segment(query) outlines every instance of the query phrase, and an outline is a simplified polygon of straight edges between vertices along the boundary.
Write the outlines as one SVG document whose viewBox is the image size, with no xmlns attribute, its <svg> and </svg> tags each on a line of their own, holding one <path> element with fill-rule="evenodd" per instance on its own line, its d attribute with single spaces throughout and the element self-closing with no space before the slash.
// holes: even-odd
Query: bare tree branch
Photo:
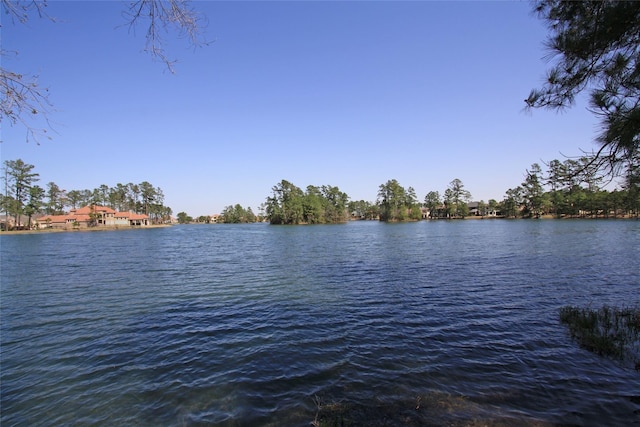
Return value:
<svg viewBox="0 0 640 427">
<path fill-rule="evenodd" d="M 26 128 L 26 143 L 32 140 L 39 144 L 40 138 L 44 136 L 49 139 L 47 128 L 52 129 L 49 117 L 52 106 L 48 98 L 48 88 L 41 87 L 38 83 L 38 76 L 25 76 L 0 67 L 0 118 L 9 120 L 12 125 L 20 123 Z M 46 121 L 47 126 L 41 129 L 35 126 L 34 120 L 42 119 Z M 4 51 L 0 55 L 5 56 Z"/>
<path fill-rule="evenodd" d="M 145 49 L 152 57 L 165 63 L 170 72 L 174 73 L 173 65 L 175 61 L 169 59 L 165 51 L 165 35 L 172 31 L 176 31 L 179 37 L 187 38 L 191 46 L 198 47 L 209 44 L 203 39 L 201 25 L 205 18 L 191 9 L 189 0 L 137 0 L 132 2 L 123 14 L 131 30 L 141 21 L 147 22 L 146 41 Z M 0 121 L 8 120 L 12 125 L 21 124 L 26 128 L 26 142 L 34 140 L 37 144 L 42 136 L 52 139 L 48 134 L 52 128 L 48 117 L 52 110 L 48 89 L 39 85 L 37 75 L 20 74 L 0 67 Z M 35 13 L 41 18 L 56 21 L 46 13 L 47 0 L 0 0 L 2 11 L 10 17 L 12 22 L 23 24 L 27 23 L 31 14 Z M 34 124 L 34 120 L 44 120 L 47 125 L 40 129 Z M 0 49 L 0 57 L 5 58 L 10 52 Z"/>
<path fill-rule="evenodd" d="M 195 48 L 210 44 L 203 37 L 202 29 L 204 17 L 190 8 L 190 0 L 138 0 L 133 2 L 123 14 L 131 31 L 142 21 L 147 23 L 145 51 L 149 53 L 153 58 L 165 63 L 171 73 L 175 72 L 174 68 L 175 60 L 171 60 L 166 53 L 164 36 L 172 30 L 177 31 L 179 37 L 188 39 L 189 45 Z"/>
<path fill-rule="evenodd" d="M 0 3 L 5 13 L 10 16 L 13 22 L 17 21 L 22 24 L 25 24 L 29 19 L 29 15 L 32 10 L 36 12 L 40 18 L 46 17 L 52 20 L 56 20 L 46 13 L 47 0 L 31 0 L 27 1 L 15 0 L 1 0 Z"/>
</svg>

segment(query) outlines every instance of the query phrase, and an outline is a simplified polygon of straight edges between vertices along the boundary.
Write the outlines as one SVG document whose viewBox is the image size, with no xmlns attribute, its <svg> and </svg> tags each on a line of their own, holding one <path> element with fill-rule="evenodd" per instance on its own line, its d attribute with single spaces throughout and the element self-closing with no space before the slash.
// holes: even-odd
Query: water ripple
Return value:
<svg viewBox="0 0 640 427">
<path fill-rule="evenodd" d="M 636 221 L 555 222 L 499 221 L 464 221 L 403 224 L 353 223 L 342 226 L 272 227 L 264 225 L 180 227 L 112 233 L 76 233 L 1 237 L 2 272 L 0 385 L 3 425 L 309 425 L 321 407 L 347 407 L 359 425 L 372 421 L 387 425 L 461 425 L 477 422 L 489 425 L 543 425 L 547 424 L 628 425 L 640 421 L 640 378 L 636 373 L 578 348 L 557 320 L 557 309 L 565 304 L 638 304 L 640 230 Z M 102 247 L 99 259 L 87 247 Z M 21 253 L 20 262 L 9 262 L 13 253 Z"/>
</svg>

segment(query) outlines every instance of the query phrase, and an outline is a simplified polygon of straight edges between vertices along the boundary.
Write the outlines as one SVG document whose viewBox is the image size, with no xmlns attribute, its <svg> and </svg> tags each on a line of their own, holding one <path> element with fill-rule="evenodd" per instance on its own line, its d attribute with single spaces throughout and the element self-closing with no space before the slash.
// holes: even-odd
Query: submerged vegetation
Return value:
<svg viewBox="0 0 640 427">
<path fill-rule="evenodd" d="M 398 425 L 406 426 L 445 425 L 453 427 L 458 426 L 500 426 L 523 425 L 539 425 L 536 420 L 519 413 L 510 412 L 498 409 L 494 406 L 481 404 L 463 396 L 435 391 L 413 397 L 390 399 L 377 398 L 367 404 L 339 401 L 325 401 L 316 395 L 313 400 L 316 407 L 316 415 L 309 425 L 318 427 L 380 426 Z"/>
<path fill-rule="evenodd" d="M 600 309 L 582 308 L 574 306 L 566 306 L 560 309 L 560 321 L 568 326 L 571 336 L 584 348 L 599 355 L 608 357 L 625 362 L 629 362 L 633 364 L 636 370 L 640 371 L 640 308 L 620 308 L 604 306 Z"/>
</svg>

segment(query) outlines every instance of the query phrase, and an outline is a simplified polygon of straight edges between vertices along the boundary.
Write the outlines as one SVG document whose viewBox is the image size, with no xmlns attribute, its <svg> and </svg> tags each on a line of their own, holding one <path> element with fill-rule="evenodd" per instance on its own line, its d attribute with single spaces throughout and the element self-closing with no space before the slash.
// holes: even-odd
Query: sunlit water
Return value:
<svg viewBox="0 0 640 427">
<path fill-rule="evenodd" d="M 640 220 L 541 221 L 472 220 L 392 224 L 360 222 L 332 226 L 200 225 L 156 229 L 82 233 L 76 232 L 1 236 L 1 425 L 310 425 L 321 407 L 334 404 L 349 408 L 348 420 L 356 425 L 523 425 L 627 425 L 640 423 L 640 375 L 633 368 L 580 349 L 557 318 L 561 305 L 640 305 Z"/>
</svg>

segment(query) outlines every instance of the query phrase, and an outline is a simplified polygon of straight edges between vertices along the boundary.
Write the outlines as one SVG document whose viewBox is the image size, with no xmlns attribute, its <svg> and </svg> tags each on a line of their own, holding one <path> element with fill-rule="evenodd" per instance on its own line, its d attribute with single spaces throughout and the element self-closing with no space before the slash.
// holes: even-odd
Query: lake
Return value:
<svg viewBox="0 0 640 427">
<path fill-rule="evenodd" d="M 48 233 L 0 236 L 1 264 L 1 378 L 1 426 L 70 425 L 238 425 L 309 426 L 320 413 L 334 412 L 338 421 L 353 425 L 627 425 L 640 423 L 640 374 L 629 366 L 585 351 L 572 341 L 557 312 L 563 306 L 640 305 L 640 220 L 460 220 L 391 224 L 367 222 L 317 226 L 225 225 L 194 225 L 102 232 Z"/>
</svg>

